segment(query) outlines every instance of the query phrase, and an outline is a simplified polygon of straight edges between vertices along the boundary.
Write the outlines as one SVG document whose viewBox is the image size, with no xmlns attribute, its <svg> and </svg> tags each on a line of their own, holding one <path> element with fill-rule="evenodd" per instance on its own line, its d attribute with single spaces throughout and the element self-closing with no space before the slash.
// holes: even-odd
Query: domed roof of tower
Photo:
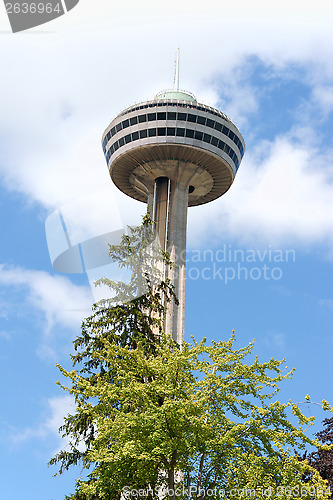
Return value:
<svg viewBox="0 0 333 500">
<path fill-rule="evenodd" d="M 176 89 L 170 89 L 172 90 L 167 90 L 159 92 L 155 97 L 154 99 L 157 100 L 179 100 L 193 102 L 197 103 L 195 96 L 191 93 L 187 91 L 184 91 Z"/>
</svg>

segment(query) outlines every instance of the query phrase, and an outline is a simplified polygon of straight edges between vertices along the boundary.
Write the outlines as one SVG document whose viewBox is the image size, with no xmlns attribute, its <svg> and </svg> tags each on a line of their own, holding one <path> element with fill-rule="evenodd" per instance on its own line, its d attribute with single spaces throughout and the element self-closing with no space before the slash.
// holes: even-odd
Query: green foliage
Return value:
<svg viewBox="0 0 333 500">
<path fill-rule="evenodd" d="M 318 448 L 315 452 L 309 453 L 305 453 L 302 458 L 303 460 L 307 460 L 311 465 L 314 468 L 320 473 L 321 477 L 327 481 L 330 488 L 331 498 L 333 494 L 333 417 L 327 418 L 323 421 L 324 429 L 316 433 L 315 435 L 319 441 L 323 446 Z M 311 478 L 311 472 L 304 478 L 309 481 Z"/>
<path fill-rule="evenodd" d="M 128 283 L 106 279 L 99 280 L 96 285 L 107 284 L 114 292 L 113 299 L 104 300 L 93 306 L 93 314 L 83 321 L 81 334 L 74 342 L 75 353 L 72 357 L 73 367 L 93 385 L 98 374 L 102 375 L 106 383 L 111 384 L 116 382 L 117 372 L 107 361 L 99 359 L 94 353 L 99 352 L 104 353 L 104 340 L 119 346 L 135 349 L 139 341 L 147 352 L 154 352 L 155 343 L 162 334 L 162 327 L 166 305 L 172 300 L 178 303 L 171 282 L 163 277 L 164 267 L 171 266 L 168 256 L 161 250 L 155 236 L 154 225 L 147 213 L 140 227 L 130 228 L 129 234 L 122 237 L 121 245 L 110 245 L 110 256 L 117 262 L 119 267 L 131 271 L 131 277 Z M 49 464 L 60 463 L 60 473 L 83 460 L 86 453 L 91 447 L 96 435 L 95 423 L 89 416 L 76 413 L 68 416 L 60 430 L 64 436 L 71 436 L 72 440 L 68 449 L 61 451 Z"/>
<path fill-rule="evenodd" d="M 234 338 L 208 346 L 205 341 L 184 345 L 182 349 L 169 338 L 162 337 L 153 352 L 147 352 L 144 343 L 138 342 L 136 348 L 122 347 L 103 338 L 103 349 L 93 352 L 93 358 L 102 365 L 109 366 L 115 375 L 112 384 L 104 373 L 98 373 L 93 380 L 74 372 L 68 372 L 61 368 L 63 375 L 72 381 L 70 388 L 62 387 L 75 396 L 77 406 L 76 413 L 82 421 L 92 423 L 95 437 L 81 457 L 84 468 L 94 467 L 88 481 L 79 480 L 78 491 L 86 498 L 117 499 L 124 488 L 160 490 L 162 486 L 173 489 L 177 471 L 182 471 L 183 478 L 179 478 L 177 486 L 183 488 L 237 491 L 236 498 L 241 497 L 244 490 L 255 490 L 257 498 L 265 498 L 264 491 L 271 489 L 285 499 L 284 487 L 302 490 L 302 497 L 310 498 L 314 487 L 318 498 L 324 498 L 325 484 L 316 471 L 312 470 L 312 484 L 302 484 L 302 478 L 308 468 L 307 464 L 298 460 L 289 450 L 296 449 L 303 450 L 306 444 L 316 444 L 302 430 L 311 423 L 311 418 L 304 417 L 296 405 L 280 403 L 275 399 L 279 383 L 292 375 L 281 371 L 282 362 L 272 359 L 265 364 L 256 360 L 248 366 L 244 361 L 253 348 L 253 343 L 242 349 L 233 349 Z M 298 417 L 298 425 L 293 425 L 286 416 L 288 407 Z M 80 433 L 72 430 L 70 437 L 79 443 Z M 64 458 L 59 455 L 54 461 Z M 175 498 L 184 498 L 182 493 Z M 157 493 L 150 496 L 157 499 Z"/>
<path fill-rule="evenodd" d="M 168 254 L 161 249 L 158 237 L 155 230 L 155 225 L 151 219 L 148 212 L 143 218 L 142 226 L 136 227 L 129 227 L 129 235 L 123 235 L 120 245 L 109 245 L 109 254 L 113 261 L 117 263 L 119 268 L 130 271 L 130 278 L 128 283 L 121 281 L 116 281 L 106 278 L 101 279 L 96 282 L 97 286 L 102 284 L 106 285 L 115 292 L 113 299 L 99 302 L 98 305 L 99 308 L 114 306 L 114 305 L 128 303 L 140 297 L 147 302 L 149 308 L 155 308 L 159 313 L 163 312 L 165 306 L 161 300 L 161 293 L 166 295 L 167 303 L 172 298 L 177 301 L 170 281 L 164 278 L 164 266 L 167 268 L 173 266 L 169 258 Z M 135 302 L 140 308 L 142 302 Z"/>
<path fill-rule="evenodd" d="M 123 266 L 134 266 L 134 278 L 128 285 L 107 281 L 116 291 L 113 305 L 96 306 L 94 314 L 83 323 L 82 334 L 74 343 L 76 354 L 72 357 L 74 369 L 69 371 L 59 367 L 68 384 L 58 384 L 75 397 L 76 413 L 67 416 L 61 430 L 70 443 L 69 451 L 61 451 L 49 463 L 60 464 L 60 473 L 79 462 L 88 475 L 87 479 L 78 479 L 76 493 L 66 498 L 79 500 L 131 498 L 131 493 L 151 499 L 164 498 L 178 499 L 229 498 L 239 499 L 245 496 L 262 499 L 275 496 L 279 498 L 326 498 L 326 484 L 317 471 L 298 459 L 291 450 L 304 450 L 307 445 L 322 445 L 306 436 L 304 431 L 314 420 L 303 415 L 299 407 L 291 402 L 281 403 L 276 398 L 281 382 L 291 377 L 293 371 L 284 373 L 283 362 L 272 359 L 264 364 L 255 359 L 251 364 L 246 362 L 253 349 L 253 343 L 241 349 L 234 349 L 234 334 L 229 340 L 207 344 L 206 340 L 179 345 L 163 333 L 163 320 L 166 304 L 175 297 L 171 284 L 158 278 L 155 269 L 162 269 L 156 259 L 148 265 L 142 257 L 142 234 L 146 236 L 151 223 L 147 217 L 143 226 L 126 237 L 121 247 L 112 247 L 113 257 L 119 257 Z M 129 296 L 138 295 L 144 272 L 147 289 L 145 294 L 128 301 Z M 310 471 L 312 483 L 304 483 L 303 479 Z"/>
</svg>

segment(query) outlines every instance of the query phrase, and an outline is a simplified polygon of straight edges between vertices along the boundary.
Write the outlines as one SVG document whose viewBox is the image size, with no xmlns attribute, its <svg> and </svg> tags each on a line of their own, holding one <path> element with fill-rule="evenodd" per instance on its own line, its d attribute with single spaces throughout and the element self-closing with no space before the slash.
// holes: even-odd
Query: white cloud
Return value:
<svg viewBox="0 0 333 500">
<path fill-rule="evenodd" d="M 74 333 L 79 333 L 82 319 L 90 314 L 93 300 L 90 288 L 73 284 L 68 278 L 60 276 L 52 276 L 45 272 L 0 265 L 0 283 L 7 292 L 8 301 L 7 316 L 10 320 L 11 315 L 33 318 L 37 314 L 41 328 L 41 332 L 37 339 L 39 343 L 38 352 L 41 357 L 57 359 L 56 351 L 69 343 Z M 23 295 L 23 299 L 18 300 L 17 296 L 13 296 L 13 303 L 10 307 L 11 299 L 11 291 L 18 292 Z M 16 306 L 19 301 L 20 307 Z"/>
<path fill-rule="evenodd" d="M 322 86 L 318 85 L 314 90 L 313 95 L 314 103 L 318 106 L 319 106 L 322 111 L 324 114 L 326 116 L 333 111 L 333 86 Z"/>
<path fill-rule="evenodd" d="M 283 78 L 296 66 L 302 67 L 313 90 L 313 101 L 331 109 L 332 98 L 329 80 L 333 75 L 333 49 L 331 41 L 332 3 L 322 0 L 314 4 L 299 2 L 250 2 L 239 0 L 231 5 L 211 0 L 202 4 L 171 2 L 166 12 L 164 5 L 130 1 L 111 5 L 108 0 L 102 0 L 96 4 L 81 0 L 78 6 L 68 14 L 49 24 L 27 33 L 2 35 L 0 42 L 0 56 L 5 69 L 2 79 L 0 130 L 2 134 L 0 172 L 8 189 L 17 190 L 48 208 L 57 208 L 81 196 L 96 192 L 111 184 L 100 144 L 101 133 L 120 110 L 136 101 L 153 97 L 155 92 L 172 84 L 174 55 L 177 44 L 181 46 L 181 86 L 193 91 L 199 99 L 216 106 L 225 102 L 225 91 L 230 100 L 225 109 L 241 128 L 258 110 L 260 95 L 246 80 L 251 58 L 256 57 Z M 248 151 L 232 190 L 221 200 L 197 211 L 199 218 L 224 213 L 223 221 L 227 234 L 233 236 L 239 231 L 249 238 L 285 240 L 291 236 L 301 242 L 325 237 L 331 212 L 331 186 L 327 183 L 329 174 L 318 170 L 318 158 L 312 149 L 297 146 L 287 138 L 278 138 L 271 144 L 266 144 L 266 159 L 258 161 L 254 152 Z M 221 230 L 213 222 L 201 221 L 206 227 L 221 235 Z M 142 207 L 126 198 L 125 209 L 129 214 L 133 206 Z M 226 83 L 220 88 L 217 83 L 221 79 Z M 5 19 L 2 29 L 9 29 Z M 310 164 L 317 167 L 312 173 Z M 319 163 L 324 168 L 324 158 Z"/>
<path fill-rule="evenodd" d="M 328 310 L 333 311 L 333 299 L 320 299 L 318 302 L 320 306 L 321 306 Z"/>
<path fill-rule="evenodd" d="M 40 455 L 40 447 L 41 443 L 45 443 L 48 447 L 47 453 L 48 457 L 57 455 L 62 450 L 70 451 L 70 440 L 69 436 L 63 437 L 59 429 L 64 423 L 64 418 L 70 415 L 74 415 L 76 411 L 76 404 L 73 396 L 69 395 L 48 398 L 44 405 L 45 407 L 40 418 L 40 422 L 35 426 L 31 426 L 21 430 L 10 427 L 9 436 L 10 442 L 12 446 L 20 446 L 28 442 L 37 444 L 33 447 Z M 84 440 L 75 445 L 81 451 L 85 450 Z"/>
<path fill-rule="evenodd" d="M 264 343 L 268 348 L 272 348 L 285 351 L 287 346 L 286 341 L 286 336 L 284 333 L 278 332 L 280 333 L 273 332 L 269 332 L 267 336 L 264 339 Z"/>
<path fill-rule="evenodd" d="M 11 268 L 0 265 L 0 283 L 8 287 L 14 287 L 25 288 L 27 292 L 27 301 L 44 314 L 46 322 L 46 330 L 49 331 L 57 324 L 64 327 L 75 329 L 82 319 L 82 313 L 91 310 L 91 293 L 89 287 L 73 285 L 68 278 L 60 276 L 52 276 L 45 272 L 28 270 L 21 268 Z"/>
<path fill-rule="evenodd" d="M 45 411 L 45 418 L 37 427 L 28 427 L 21 431 L 12 431 L 11 440 L 15 446 L 30 440 L 43 439 L 43 440 L 56 438 L 56 440 L 63 443 L 62 448 L 66 446 L 67 442 L 63 442 L 58 431 L 60 426 L 64 423 L 64 417 L 75 412 L 75 405 L 74 398 L 69 395 L 55 397 L 47 399 L 47 407 Z"/>
<path fill-rule="evenodd" d="M 333 215 L 333 165 L 331 155 L 323 156 L 317 150 L 295 142 L 285 137 L 277 137 L 271 144 L 267 141 L 261 144 L 257 154 L 248 154 L 240 168 L 234 184 L 228 193 L 213 203 L 190 210 L 190 244 L 201 245 L 211 240 L 211 234 L 215 234 L 216 239 L 236 239 L 241 242 L 251 242 L 257 245 L 271 243 L 275 245 L 294 245 L 314 243 L 319 241 L 329 243 L 333 241 L 332 219 Z"/>
<path fill-rule="evenodd" d="M 11 336 L 9 332 L 7 331 L 0 331 L 0 339 L 9 340 L 10 340 Z"/>
</svg>

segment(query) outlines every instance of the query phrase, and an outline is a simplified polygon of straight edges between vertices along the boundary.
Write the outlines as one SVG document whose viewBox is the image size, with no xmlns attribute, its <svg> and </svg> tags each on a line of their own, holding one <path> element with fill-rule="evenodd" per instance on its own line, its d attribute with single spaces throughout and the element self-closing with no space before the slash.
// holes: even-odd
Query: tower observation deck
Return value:
<svg viewBox="0 0 333 500">
<path fill-rule="evenodd" d="M 237 128 L 225 114 L 215 108 L 199 103 L 191 93 L 174 89 L 161 92 L 152 100 L 132 106 L 124 110 L 112 121 L 103 134 L 102 145 L 112 180 L 119 189 L 129 196 L 148 205 L 156 223 L 161 245 L 169 254 L 172 261 L 177 264 L 177 268 L 170 271 L 168 276 L 174 284 L 180 306 L 170 305 L 166 316 L 165 331 L 181 344 L 184 338 L 186 238 L 187 212 L 188 207 L 200 205 L 217 199 L 229 189 L 234 180 L 245 150 L 245 142 Z"/>
</svg>

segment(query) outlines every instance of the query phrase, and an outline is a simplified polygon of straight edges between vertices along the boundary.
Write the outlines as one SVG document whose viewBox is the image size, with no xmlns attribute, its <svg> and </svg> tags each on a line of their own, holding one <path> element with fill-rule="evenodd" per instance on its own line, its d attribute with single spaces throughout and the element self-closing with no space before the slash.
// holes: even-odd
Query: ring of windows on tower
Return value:
<svg viewBox="0 0 333 500">
<path fill-rule="evenodd" d="M 106 134 L 102 143 L 104 154 L 106 154 L 107 148 L 107 144 L 112 137 L 122 130 L 124 130 L 129 127 L 137 125 L 141 123 L 157 121 L 182 121 L 205 126 L 215 130 L 225 136 L 230 138 L 237 147 L 242 158 L 244 154 L 244 148 L 242 143 L 236 134 L 232 130 L 222 123 L 204 116 L 190 113 L 173 111 L 163 111 L 159 112 L 154 112 L 137 115 L 122 121 L 117 124 Z M 171 132 L 164 135 L 161 131 L 158 135 L 163 135 L 172 136 L 177 135 L 181 136 L 181 134 L 177 134 L 172 133 L 173 127 L 167 127 L 167 130 Z M 128 139 L 129 133 L 127 137 L 127 143 L 138 139 L 139 137 Z M 211 137 L 226 144 L 218 138 L 212 135 Z M 158 130 L 162 130 L 164 128 L 159 126 Z M 209 134 L 202 134 L 208 138 Z M 202 132 L 196 131 L 199 135 Z M 111 147 L 118 142 L 116 141 Z M 133 136 L 137 133 L 133 132 Z M 216 145 L 213 141 L 212 145 Z M 239 160 L 238 162 L 237 169 L 239 165 Z M 235 154 L 234 150 L 230 148 Z M 181 128 L 177 129 L 178 130 L 182 130 Z M 122 144 L 117 146 L 121 147 Z M 200 137 L 198 140 L 202 140 Z"/>
<path fill-rule="evenodd" d="M 222 118 L 230 122 L 231 121 L 223 112 L 209 106 L 205 105 L 201 105 L 197 103 L 191 103 L 187 101 L 186 102 L 176 101 L 171 101 L 167 99 L 165 100 L 151 101 L 146 103 L 142 103 L 128 108 L 117 116 L 123 116 L 132 112 L 143 109 L 149 108 L 164 107 L 168 106 L 169 107 L 180 107 L 190 109 L 194 109 L 197 111 L 203 111 Z"/>
<path fill-rule="evenodd" d="M 161 137 L 165 136 L 176 137 L 185 137 L 194 139 L 205 142 L 214 146 L 225 152 L 232 160 L 236 166 L 236 170 L 238 170 L 240 162 L 235 151 L 230 146 L 220 139 L 215 136 L 192 129 L 176 127 L 152 127 L 154 128 L 144 129 L 130 133 L 120 138 L 110 145 L 106 153 L 107 163 L 113 153 L 123 146 L 131 142 L 149 137 Z"/>
</svg>

